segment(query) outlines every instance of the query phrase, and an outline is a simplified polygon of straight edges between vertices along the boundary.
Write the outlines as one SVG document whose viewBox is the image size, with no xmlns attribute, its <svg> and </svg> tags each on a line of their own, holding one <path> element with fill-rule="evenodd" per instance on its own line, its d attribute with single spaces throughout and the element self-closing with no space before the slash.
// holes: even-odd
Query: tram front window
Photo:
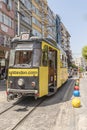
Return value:
<svg viewBox="0 0 87 130">
<path fill-rule="evenodd" d="M 15 64 L 31 64 L 32 58 L 32 51 L 26 51 L 20 50 L 22 51 L 16 51 L 15 56 Z"/>
<path fill-rule="evenodd" d="M 9 66 L 18 65 L 25 65 L 23 64 L 27 65 L 26 64 L 30 66 L 38 67 L 40 64 L 40 59 L 41 53 L 40 49 L 35 49 L 33 50 L 21 50 L 11 51 L 10 54 L 10 61 Z"/>
</svg>

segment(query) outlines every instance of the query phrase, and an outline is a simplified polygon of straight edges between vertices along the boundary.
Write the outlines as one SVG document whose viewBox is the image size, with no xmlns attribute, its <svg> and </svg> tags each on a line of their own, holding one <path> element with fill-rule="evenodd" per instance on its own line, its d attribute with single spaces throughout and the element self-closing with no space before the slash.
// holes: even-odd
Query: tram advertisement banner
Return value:
<svg viewBox="0 0 87 130">
<path fill-rule="evenodd" d="M 38 76 L 38 69 L 9 69 L 8 72 L 8 76 L 17 76 L 15 77 L 21 76 L 19 77 L 24 76 Z"/>
</svg>

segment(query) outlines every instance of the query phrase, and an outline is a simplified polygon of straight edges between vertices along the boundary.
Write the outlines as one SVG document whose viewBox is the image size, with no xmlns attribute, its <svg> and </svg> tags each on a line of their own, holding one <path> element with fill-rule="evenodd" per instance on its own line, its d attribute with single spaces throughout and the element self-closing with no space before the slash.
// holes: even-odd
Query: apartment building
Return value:
<svg viewBox="0 0 87 130">
<path fill-rule="evenodd" d="M 70 37 L 71 37 L 68 31 L 62 22 L 61 23 L 61 46 L 66 53 L 67 54 L 67 58 L 68 66 L 70 66 L 72 62 L 72 52 L 70 48 Z"/>
<path fill-rule="evenodd" d="M 13 36 L 14 38 L 14 2 L 11 0 L 0 0 L 0 64 L 1 66 L 5 66 L 5 57 L 6 51 L 9 51 L 10 46 L 10 42 L 12 38 Z"/>
<path fill-rule="evenodd" d="M 87 61 L 81 56 L 74 58 L 75 65 L 79 67 L 83 67 L 81 68 L 86 69 L 87 63 Z"/>
<path fill-rule="evenodd" d="M 46 22 L 47 7 L 47 0 L 32 0 L 32 34 L 35 36 L 44 37 L 45 36 Z"/>
</svg>

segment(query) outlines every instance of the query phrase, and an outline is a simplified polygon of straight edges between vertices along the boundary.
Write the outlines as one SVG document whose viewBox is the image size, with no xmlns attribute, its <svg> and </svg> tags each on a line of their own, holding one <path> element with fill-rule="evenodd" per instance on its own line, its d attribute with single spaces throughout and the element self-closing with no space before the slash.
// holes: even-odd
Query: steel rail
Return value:
<svg viewBox="0 0 87 130">
<path fill-rule="evenodd" d="M 19 126 L 20 126 L 23 121 L 31 114 L 34 112 L 32 111 L 35 111 L 38 106 L 45 100 L 46 100 L 46 97 L 44 97 L 34 108 L 33 107 L 31 111 L 29 111 L 18 123 L 10 130 L 14 130 Z"/>
</svg>

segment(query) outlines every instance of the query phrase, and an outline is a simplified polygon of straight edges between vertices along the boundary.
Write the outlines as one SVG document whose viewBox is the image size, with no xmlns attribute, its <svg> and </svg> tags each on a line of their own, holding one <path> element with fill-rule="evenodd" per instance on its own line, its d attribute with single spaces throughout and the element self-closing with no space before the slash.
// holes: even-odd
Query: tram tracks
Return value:
<svg viewBox="0 0 87 130">
<path fill-rule="evenodd" d="M 43 97 L 43 98 L 36 100 L 32 98 L 30 99 L 30 103 L 28 99 L 25 100 L 28 100 L 21 103 L 19 103 L 15 105 L 10 107 L 4 111 L 0 114 L 0 125 L 1 123 L 0 128 L 2 130 L 4 130 L 8 128 L 8 130 L 14 130 L 21 125 L 21 122 L 22 124 L 24 120 L 27 119 L 28 116 L 32 113 L 33 113 L 36 108 L 45 100 L 46 100 L 46 97 Z"/>
<path fill-rule="evenodd" d="M 14 105 L 16 105 L 23 101 L 23 98 L 20 98 L 17 102 L 12 104 L 11 106 L 4 110 L 0 112 L 0 115 L 6 112 L 12 108 L 16 106 Z"/>
<path fill-rule="evenodd" d="M 22 124 L 24 120 L 27 119 L 28 116 L 34 112 L 37 108 L 46 98 L 46 97 L 40 101 L 35 107 L 30 110 L 32 111 L 29 111 L 17 124 L 10 130 L 14 130 L 21 125 L 21 122 Z"/>
<path fill-rule="evenodd" d="M 11 106 L 3 111 L 1 113 L 0 111 L 0 115 L 1 115 L 7 111 L 14 107 L 14 105 Z"/>
</svg>

